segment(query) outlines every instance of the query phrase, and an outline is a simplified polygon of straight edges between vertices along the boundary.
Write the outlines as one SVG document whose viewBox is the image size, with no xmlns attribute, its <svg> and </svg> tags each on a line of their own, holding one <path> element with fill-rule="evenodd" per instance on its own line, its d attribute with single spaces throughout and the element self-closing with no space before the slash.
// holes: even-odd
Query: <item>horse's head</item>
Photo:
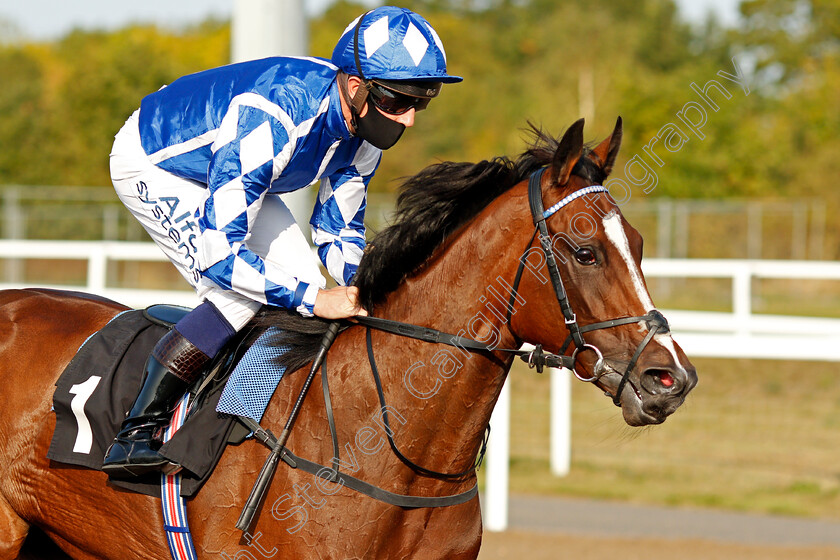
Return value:
<svg viewBox="0 0 840 560">
<path fill-rule="evenodd" d="M 612 135 L 591 150 L 583 145 L 583 119 L 570 127 L 559 142 L 549 142 L 554 153 L 547 153 L 543 136 L 543 147 L 524 154 L 539 161 L 551 158 L 543 172 L 532 176 L 529 196 L 534 221 L 537 225 L 535 236 L 522 255 L 517 293 L 524 306 L 511 317 L 511 329 L 518 338 L 555 352 L 575 355 L 575 375 L 600 387 L 621 407 L 626 423 L 636 426 L 661 423 L 680 406 L 697 381 L 696 371 L 672 337 L 664 318 L 655 308 L 641 272 L 642 238 L 628 223 L 605 189 L 600 187 L 612 169 L 621 143 L 622 125 L 619 117 Z"/>
<path fill-rule="evenodd" d="M 456 332 L 455 326 L 467 321 L 466 334 L 484 343 L 511 345 L 524 341 L 556 353 L 574 356 L 575 375 L 598 385 L 622 407 L 626 421 L 633 426 L 660 423 L 679 406 L 697 381 L 695 369 L 672 339 L 665 319 L 654 307 L 640 270 L 642 238 L 627 222 L 602 185 L 613 167 L 621 141 L 620 118 L 611 136 L 592 149 L 583 145 L 583 120 L 574 123 L 559 141 L 537 131 L 537 142 L 514 162 L 504 157 L 477 163 L 445 162 L 428 167 L 403 183 L 392 225 L 377 234 L 366 251 L 355 278 L 366 308 L 377 315 Z"/>
</svg>

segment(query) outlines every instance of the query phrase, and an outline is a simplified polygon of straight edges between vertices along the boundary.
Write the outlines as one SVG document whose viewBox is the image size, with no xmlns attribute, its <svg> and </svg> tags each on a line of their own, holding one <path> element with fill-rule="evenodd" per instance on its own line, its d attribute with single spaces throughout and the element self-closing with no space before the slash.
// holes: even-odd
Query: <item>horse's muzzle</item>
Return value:
<svg viewBox="0 0 840 560">
<path fill-rule="evenodd" d="M 671 414 L 676 411 L 683 402 L 688 394 L 697 385 L 697 376 L 695 368 L 691 366 L 685 367 L 681 365 L 669 365 L 645 368 L 640 372 L 637 390 L 643 415 L 656 421 L 647 423 L 661 423 Z"/>
</svg>

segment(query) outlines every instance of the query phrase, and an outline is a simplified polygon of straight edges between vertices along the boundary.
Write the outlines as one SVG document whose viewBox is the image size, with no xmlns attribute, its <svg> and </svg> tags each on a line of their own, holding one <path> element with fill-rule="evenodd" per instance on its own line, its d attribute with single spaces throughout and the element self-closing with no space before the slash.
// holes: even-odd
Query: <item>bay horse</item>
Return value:
<svg viewBox="0 0 840 560">
<path fill-rule="evenodd" d="M 642 239 L 601 188 L 618 154 L 622 131 L 620 118 L 611 136 L 593 148 L 583 144 L 583 120 L 572 125 L 559 141 L 535 129 L 535 143 L 515 161 L 503 157 L 475 164 L 442 163 L 423 170 L 404 184 L 394 223 L 372 239 L 359 268 L 356 280 L 371 315 L 464 335 L 487 345 L 487 351 L 465 351 L 351 324 L 340 333 L 328 354 L 329 384 L 343 470 L 388 491 L 416 496 L 448 496 L 475 486 L 474 464 L 494 405 L 515 356 L 507 350 L 528 343 L 564 355 L 578 377 L 590 381 L 615 400 L 629 425 L 658 424 L 678 408 L 697 381 L 694 369 L 655 310 L 640 270 Z M 28 534 L 48 537 L 73 559 L 168 559 L 158 500 L 111 487 L 102 472 L 49 463 L 46 455 L 56 420 L 50 410 L 54 383 L 83 341 L 125 308 L 117 303 L 61 292 L 25 288 L 0 293 L 0 517 L 0 560 L 38 557 L 21 551 Z M 478 496 L 449 507 L 398 508 L 281 464 L 251 528 L 245 533 L 235 528 L 238 515 L 268 451 L 253 439 L 226 450 L 212 477 L 187 506 L 198 558 L 475 559 L 483 536 Z M 315 379 L 287 445 L 298 456 L 329 465 L 334 455 L 319 378 Z M 285 375 L 264 416 L 261 425 L 278 430 L 287 417 L 305 376 L 298 371 Z M 400 450 L 422 469 L 412 468 L 386 445 L 380 402 L 368 362 L 367 337 L 375 356 L 390 417 L 389 429 Z M 531 211 L 533 204 L 547 216 L 560 200 L 562 207 L 545 220 Z M 430 476 L 430 472 L 467 473 L 453 478 Z"/>
</svg>

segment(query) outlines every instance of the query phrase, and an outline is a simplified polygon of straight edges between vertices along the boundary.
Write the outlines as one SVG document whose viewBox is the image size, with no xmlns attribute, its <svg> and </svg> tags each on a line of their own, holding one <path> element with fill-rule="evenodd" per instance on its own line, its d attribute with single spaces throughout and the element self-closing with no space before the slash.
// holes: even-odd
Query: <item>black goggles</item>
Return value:
<svg viewBox="0 0 840 560">
<path fill-rule="evenodd" d="M 369 81 L 367 85 L 370 94 L 369 98 L 378 109 L 385 113 L 393 115 L 400 115 L 405 113 L 412 109 L 419 112 L 428 106 L 431 97 L 421 97 L 408 95 L 388 88 L 374 81 Z"/>
</svg>

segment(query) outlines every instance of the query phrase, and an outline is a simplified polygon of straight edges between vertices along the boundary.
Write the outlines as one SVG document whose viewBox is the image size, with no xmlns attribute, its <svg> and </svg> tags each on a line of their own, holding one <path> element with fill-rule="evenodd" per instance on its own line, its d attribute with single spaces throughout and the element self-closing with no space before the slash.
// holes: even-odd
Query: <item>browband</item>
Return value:
<svg viewBox="0 0 840 560">
<path fill-rule="evenodd" d="M 542 213 L 543 219 L 546 219 L 555 213 L 564 206 L 582 196 L 599 192 L 609 192 L 607 188 L 601 185 L 592 185 L 580 189 L 570 194 L 556 203 Z"/>
</svg>

